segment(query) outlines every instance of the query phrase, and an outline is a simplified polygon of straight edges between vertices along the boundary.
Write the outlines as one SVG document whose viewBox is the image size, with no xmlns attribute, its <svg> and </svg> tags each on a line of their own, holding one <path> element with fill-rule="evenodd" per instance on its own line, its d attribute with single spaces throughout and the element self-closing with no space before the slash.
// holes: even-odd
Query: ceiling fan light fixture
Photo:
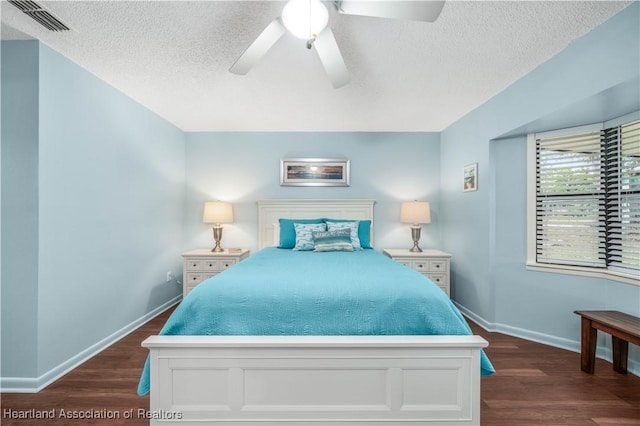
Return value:
<svg viewBox="0 0 640 426">
<path fill-rule="evenodd" d="M 327 26 L 328 20 L 328 9 L 318 0 L 290 0 L 283 9 L 281 18 L 284 25 L 290 33 L 299 38 L 304 39 L 314 38 Z"/>
</svg>

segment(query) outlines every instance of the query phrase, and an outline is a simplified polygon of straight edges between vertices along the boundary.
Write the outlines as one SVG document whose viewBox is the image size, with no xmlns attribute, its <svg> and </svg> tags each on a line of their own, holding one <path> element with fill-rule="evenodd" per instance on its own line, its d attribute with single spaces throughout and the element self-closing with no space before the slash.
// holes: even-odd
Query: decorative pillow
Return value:
<svg viewBox="0 0 640 426">
<path fill-rule="evenodd" d="M 294 223 L 313 224 L 317 224 L 324 223 L 324 218 L 310 219 L 291 219 L 279 218 L 280 238 L 278 247 L 280 248 L 291 249 L 295 247 L 296 243 L 296 234 L 294 226 Z"/>
<path fill-rule="evenodd" d="M 318 252 L 337 251 L 354 251 L 351 239 L 351 233 L 350 229 L 345 228 L 340 230 L 330 231 L 318 231 L 312 232 L 314 243 L 314 251 Z"/>
<path fill-rule="evenodd" d="M 338 223 L 345 222 L 359 222 L 358 231 L 358 239 L 359 237 L 361 247 L 367 249 L 372 249 L 370 236 L 371 236 L 370 230 L 371 226 L 371 220 L 355 220 L 333 219 L 325 219 L 326 222 L 334 222 Z"/>
<path fill-rule="evenodd" d="M 362 248 L 358 234 L 359 225 L 359 221 L 347 222 L 333 222 L 327 221 L 327 230 L 332 231 L 345 228 L 350 230 L 350 236 L 352 245 L 354 250 L 362 250 Z"/>
<path fill-rule="evenodd" d="M 314 242 L 312 233 L 315 231 L 326 231 L 326 224 L 322 223 L 316 224 L 310 224 L 294 223 L 294 227 L 296 236 L 296 243 L 292 250 L 299 251 L 310 250 L 314 250 Z"/>
</svg>

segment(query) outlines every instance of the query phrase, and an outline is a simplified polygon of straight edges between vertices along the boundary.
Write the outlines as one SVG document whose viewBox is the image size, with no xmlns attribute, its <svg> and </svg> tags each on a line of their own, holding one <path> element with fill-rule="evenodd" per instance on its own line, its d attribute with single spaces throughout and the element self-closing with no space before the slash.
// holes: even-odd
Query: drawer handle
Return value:
<svg viewBox="0 0 640 426">
<path fill-rule="evenodd" d="M 440 268 L 440 264 L 436 264 L 436 268 Z"/>
<path fill-rule="evenodd" d="M 229 266 L 228 262 L 226 265 L 225 263 L 225 267 L 229 267 Z"/>
<path fill-rule="evenodd" d="M 197 267 L 197 264 L 196 263 L 192 263 L 192 267 Z"/>
<path fill-rule="evenodd" d="M 212 267 L 214 265 L 211 263 L 210 262 L 209 267 Z"/>
<path fill-rule="evenodd" d="M 197 281 L 197 279 L 198 278 L 194 277 L 193 276 L 192 281 Z"/>
<path fill-rule="evenodd" d="M 418 268 L 423 268 L 423 264 L 418 264 L 418 266 L 417 264 Z"/>
</svg>

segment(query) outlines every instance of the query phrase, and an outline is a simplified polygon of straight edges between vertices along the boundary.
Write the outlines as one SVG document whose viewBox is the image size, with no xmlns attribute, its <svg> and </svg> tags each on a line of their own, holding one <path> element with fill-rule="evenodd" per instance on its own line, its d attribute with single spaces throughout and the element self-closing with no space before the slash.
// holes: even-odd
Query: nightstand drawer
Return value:
<svg viewBox="0 0 640 426">
<path fill-rule="evenodd" d="M 237 263 L 236 260 L 232 259 L 229 259 L 225 260 L 220 260 L 219 263 L 219 271 L 222 271 Z"/>
<path fill-rule="evenodd" d="M 434 272 L 442 271 L 442 273 L 446 273 L 446 269 L 447 261 L 445 260 L 433 260 L 429 261 L 429 271 Z"/>
<path fill-rule="evenodd" d="M 187 273 L 186 277 L 187 285 L 190 286 L 194 286 L 201 282 L 203 279 L 203 274 L 199 273 Z"/>
<path fill-rule="evenodd" d="M 405 266 L 413 269 L 412 260 L 408 259 L 405 259 L 400 258 L 396 259 L 393 259 L 397 262 Z"/>
<path fill-rule="evenodd" d="M 189 291 L 195 287 L 202 282 L 216 275 L 216 273 L 208 273 L 187 273 L 186 284 L 187 291 Z"/>
<path fill-rule="evenodd" d="M 426 276 L 439 286 L 442 287 L 446 286 L 447 279 L 447 275 L 443 273 L 444 274 L 432 273 L 428 273 L 430 274 L 426 274 Z"/>
<path fill-rule="evenodd" d="M 203 259 L 189 259 L 187 263 L 186 264 L 186 270 L 189 271 L 198 271 L 203 269 L 203 267 L 205 260 Z"/>
<path fill-rule="evenodd" d="M 218 260 L 203 260 L 202 263 L 202 270 L 205 271 L 220 271 L 220 261 Z"/>
<path fill-rule="evenodd" d="M 425 272 L 430 270 L 429 267 L 430 262 L 423 260 L 416 260 L 412 261 L 412 268 L 417 271 L 420 272 Z"/>
</svg>

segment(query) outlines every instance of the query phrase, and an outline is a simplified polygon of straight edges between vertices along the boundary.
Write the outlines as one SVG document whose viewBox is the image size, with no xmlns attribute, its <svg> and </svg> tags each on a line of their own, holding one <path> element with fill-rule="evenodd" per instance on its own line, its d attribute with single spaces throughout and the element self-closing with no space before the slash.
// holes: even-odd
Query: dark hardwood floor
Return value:
<svg viewBox="0 0 640 426">
<path fill-rule="evenodd" d="M 614 374 L 611 364 L 597 359 L 595 375 L 589 375 L 581 371 L 579 354 L 496 333 L 490 333 L 473 324 L 474 333 L 484 336 L 490 343 L 487 353 L 498 371 L 494 376 L 482 378 L 481 422 L 483 426 L 544 425 L 640 425 L 640 376 Z M 147 425 L 148 421 L 145 417 L 149 408 L 149 398 L 136 395 L 137 384 L 147 351 L 139 345 L 149 335 L 157 333 L 168 316 L 167 311 L 66 375 L 37 394 L 1 394 L 1 413 L 0 422 L 3 426 L 52 425 Z M 12 417 L 52 411 L 56 414 L 53 419 L 17 419 Z M 93 417 L 120 417 L 91 420 L 60 418 L 61 410 L 69 416 L 89 414 Z"/>
<path fill-rule="evenodd" d="M 481 424 L 489 426 L 526 425 L 608 425 L 640 425 L 640 378 L 631 374 L 621 375 L 613 371 L 611 363 L 597 359 L 594 375 L 583 373 L 580 368 L 580 354 L 497 333 L 490 333 L 471 323 L 475 334 L 482 336 L 490 342 L 486 352 L 497 371 L 493 376 L 482 378 Z"/>
</svg>

